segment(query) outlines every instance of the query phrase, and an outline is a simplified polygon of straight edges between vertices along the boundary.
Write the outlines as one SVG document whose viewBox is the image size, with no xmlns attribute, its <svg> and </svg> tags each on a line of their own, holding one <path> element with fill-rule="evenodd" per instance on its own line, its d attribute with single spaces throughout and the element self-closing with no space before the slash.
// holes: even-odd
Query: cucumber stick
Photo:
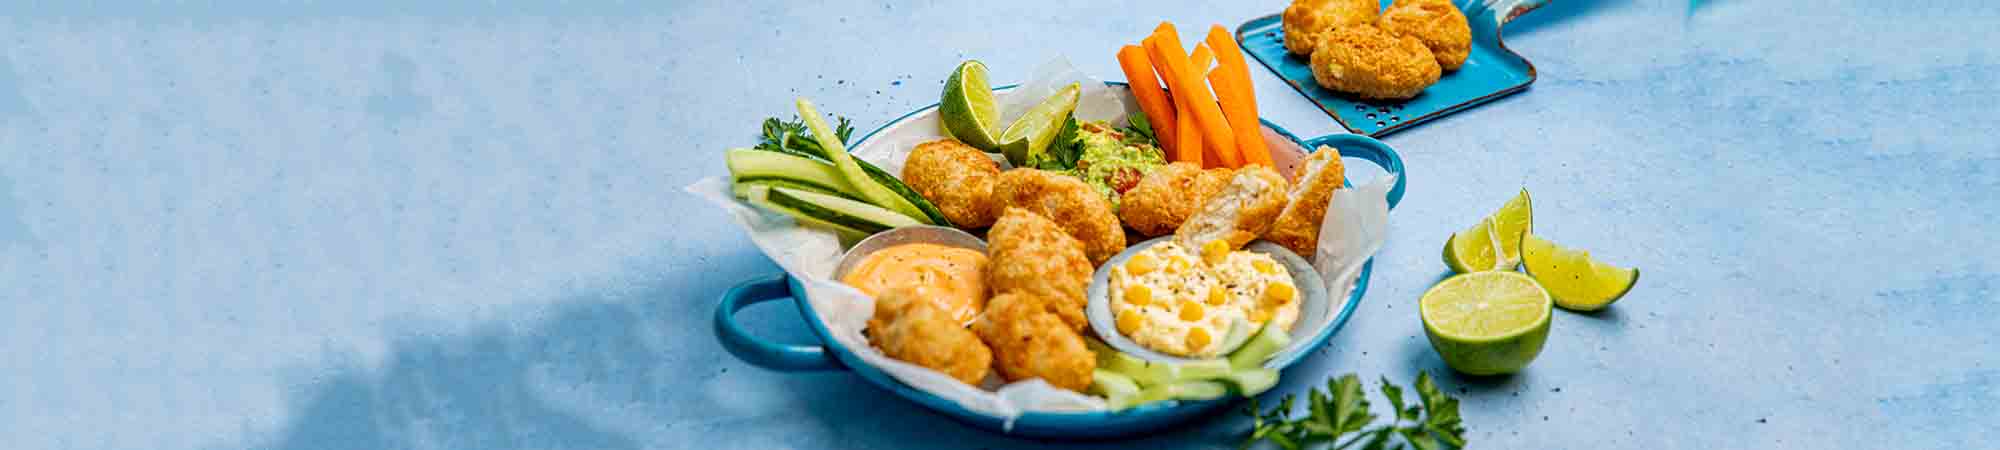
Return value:
<svg viewBox="0 0 2000 450">
<path fill-rule="evenodd" d="M 871 234 L 902 226 L 919 225 L 917 220 L 874 205 L 830 195 L 779 187 L 769 189 L 767 199 L 771 204 L 807 214 L 818 220 Z"/>
<path fill-rule="evenodd" d="M 812 159 L 782 153 L 749 149 L 731 149 L 726 152 L 726 164 L 732 175 L 732 182 L 739 184 L 750 183 L 797 188 L 855 199 L 859 193 L 840 176 L 839 172 L 832 166 Z"/>
<path fill-rule="evenodd" d="M 744 199 L 749 203 L 757 207 L 790 216 L 802 225 L 834 231 L 844 241 L 854 241 L 866 237 L 868 233 L 836 223 L 823 220 L 814 215 L 771 202 L 768 196 L 773 189 L 769 186 L 756 184 L 739 184 L 733 188 L 735 195 Z"/>
<path fill-rule="evenodd" d="M 859 165 L 811 102 L 803 98 L 798 98 L 796 104 L 800 117 L 806 124 L 844 180 L 855 188 L 859 197 L 875 205 L 879 205 L 907 216 L 926 221 L 931 220 L 924 213 L 894 191 L 876 181 Z"/>
</svg>

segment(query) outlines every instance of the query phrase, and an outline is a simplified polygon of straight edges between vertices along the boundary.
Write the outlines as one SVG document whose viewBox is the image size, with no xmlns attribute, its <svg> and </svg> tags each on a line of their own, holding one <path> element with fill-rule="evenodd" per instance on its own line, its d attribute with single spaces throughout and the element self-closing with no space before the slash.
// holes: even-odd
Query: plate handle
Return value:
<svg viewBox="0 0 2000 450">
<path fill-rule="evenodd" d="M 733 287 L 722 296 L 714 317 L 714 333 L 728 352 L 750 364 L 776 371 L 811 371 L 838 370 L 844 368 L 823 345 L 789 345 L 772 343 L 750 335 L 734 318 L 736 312 L 750 305 L 769 301 L 793 298 L 783 273 L 748 280 Z"/>
<path fill-rule="evenodd" d="M 1386 195 L 1388 207 L 1393 210 L 1404 196 L 1407 178 L 1405 166 L 1398 153 L 1379 140 L 1361 134 L 1336 134 L 1312 139 L 1303 143 L 1304 148 L 1312 149 L 1324 145 L 1337 149 L 1343 157 L 1351 157 L 1364 159 L 1374 163 L 1396 177 L 1393 185 Z"/>
</svg>

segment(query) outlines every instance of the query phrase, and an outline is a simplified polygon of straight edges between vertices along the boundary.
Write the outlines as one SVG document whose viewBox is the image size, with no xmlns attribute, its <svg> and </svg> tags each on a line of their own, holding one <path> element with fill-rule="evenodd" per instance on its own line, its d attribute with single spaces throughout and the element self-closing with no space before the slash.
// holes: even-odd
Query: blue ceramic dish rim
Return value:
<svg viewBox="0 0 2000 450">
<path fill-rule="evenodd" d="M 1300 86 L 1287 82 L 1297 92 L 1350 132 L 1378 138 L 1457 112 L 1525 90 L 1538 79 L 1538 71 L 1530 60 L 1507 46 L 1504 40 L 1504 30 L 1508 22 L 1546 5 L 1547 1 L 1522 4 L 1510 11 L 1492 11 L 1496 14 L 1507 14 L 1506 18 L 1495 25 L 1495 42 L 1501 52 L 1514 58 L 1525 67 L 1526 80 L 1518 84 L 1442 109 L 1369 133 L 1351 125 L 1336 112 L 1315 99 Z M 1243 44 L 1253 28 L 1266 26 L 1281 19 L 1282 14 L 1271 14 L 1249 20 L 1239 25 L 1234 33 L 1239 46 L 1248 54 L 1251 50 Z M 1284 78 L 1279 69 L 1263 58 L 1253 58 L 1276 76 Z"/>
<path fill-rule="evenodd" d="M 726 349 L 739 358 L 768 369 L 786 371 L 850 370 L 878 387 L 894 393 L 903 398 L 962 421 L 1001 421 L 1006 419 L 973 412 L 952 401 L 911 387 L 866 363 L 833 338 L 809 302 L 795 295 L 806 291 L 797 279 L 781 273 L 742 282 L 725 293 L 714 317 L 715 333 Z M 1202 412 L 1240 401 L 1241 397 L 1202 401 L 1163 401 L 1118 411 L 1058 412 L 1025 412 L 1008 424 L 1041 422 L 1102 423 L 1122 422 L 1155 426 L 1162 426 L 1191 416 L 1190 411 Z M 802 317 L 819 341 L 819 346 L 773 344 L 754 338 L 734 321 L 734 312 L 751 304 L 792 297 Z M 1299 145 L 1307 153 L 1324 144 L 1337 150 L 1343 146 L 1369 146 L 1374 154 L 1352 155 L 1343 153 L 1343 157 L 1357 157 L 1370 160 L 1398 178 L 1387 196 L 1389 208 L 1393 210 L 1404 194 L 1407 178 L 1400 156 L 1384 143 L 1360 134 L 1338 134 L 1303 140 L 1277 124 L 1261 118 L 1261 124 Z M 1367 291 L 1373 264 L 1372 256 L 1364 265 L 1350 294 L 1332 324 L 1311 338 L 1308 348 L 1321 346 L 1346 323 Z M 877 134 L 916 115 L 935 109 L 940 104 L 934 103 L 887 122 L 850 144 L 849 148 L 857 148 Z M 1294 365 L 1309 353 L 1303 351 L 1277 366 L 1280 370 Z M 1126 82 L 1106 81 L 1107 86 L 1128 87 Z M 1019 85 L 1005 85 L 994 90 L 1012 89 Z M 1123 434 L 1116 430 L 1106 430 L 1113 435 Z"/>
</svg>

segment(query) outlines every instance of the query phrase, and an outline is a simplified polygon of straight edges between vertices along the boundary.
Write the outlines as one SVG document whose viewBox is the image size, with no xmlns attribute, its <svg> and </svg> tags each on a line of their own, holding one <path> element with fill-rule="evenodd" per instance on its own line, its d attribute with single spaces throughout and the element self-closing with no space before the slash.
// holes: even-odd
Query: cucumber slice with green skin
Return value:
<svg viewBox="0 0 2000 450">
<path fill-rule="evenodd" d="M 1241 347 L 1228 356 L 1229 365 L 1236 369 L 1253 369 L 1261 367 L 1265 361 L 1288 345 L 1291 340 L 1290 335 L 1283 330 L 1267 322 L 1260 331 Z"/>
<path fill-rule="evenodd" d="M 862 169 L 874 180 L 894 192 L 923 214 L 919 219 L 933 225 L 956 227 L 943 214 L 937 207 L 897 178 L 876 166 L 864 160 L 855 159 Z"/>
<path fill-rule="evenodd" d="M 1223 355 L 1230 355 L 1242 347 L 1255 334 L 1262 328 L 1258 325 L 1254 324 L 1240 317 L 1233 320 L 1229 329 L 1223 341 L 1223 346 L 1219 353 Z"/>
<path fill-rule="evenodd" d="M 1138 373 L 1125 373 L 1142 385 L 1152 387 L 1190 381 L 1215 379 L 1225 377 L 1232 369 L 1226 360 L 1215 359 L 1211 360 L 1201 360 L 1178 364 L 1158 362 L 1150 362 Z"/>
<path fill-rule="evenodd" d="M 786 185 L 805 188 L 818 192 L 837 193 L 844 197 L 852 198 L 859 193 L 842 178 L 836 168 L 825 163 L 807 158 L 776 152 L 747 149 L 731 149 L 726 152 L 725 161 L 735 183 L 768 181 L 773 180 L 784 181 Z"/>
<path fill-rule="evenodd" d="M 822 220 L 813 215 L 771 202 L 769 198 L 772 188 L 764 185 L 740 185 L 734 188 L 734 193 L 739 197 L 754 206 L 789 216 L 793 218 L 802 225 L 830 230 L 835 232 L 843 242 L 857 241 L 871 234 L 835 223 Z"/>
<path fill-rule="evenodd" d="M 743 197 L 739 191 L 750 186 L 762 186 L 776 188 L 783 188 L 815 193 L 859 201 L 846 193 L 826 191 L 822 186 L 783 179 L 749 179 L 747 180 L 738 180 L 734 184 L 739 192 L 738 197 Z"/>
<path fill-rule="evenodd" d="M 796 102 L 799 114 L 821 146 L 826 158 L 836 167 L 844 180 L 855 187 L 859 197 L 871 203 L 914 218 L 928 220 L 927 216 L 910 202 L 868 175 L 851 155 L 845 146 L 810 101 L 800 97 Z"/>
<path fill-rule="evenodd" d="M 786 188 L 771 188 L 768 194 L 768 201 L 773 204 L 810 215 L 819 220 L 871 234 L 902 226 L 919 225 L 918 221 L 904 215 L 866 203 L 834 196 Z"/>
<path fill-rule="evenodd" d="M 1221 398 L 1229 394 L 1230 390 L 1226 384 L 1215 381 L 1201 381 L 1184 381 L 1149 387 L 1141 391 L 1138 395 L 1131 398 L 1128 403 L 1120 406 L 1130 407 L 1159 401 L 1170 400 L 1201 401 Z"/>
<path fill-rule="evenodd" d="M 1233 372 L 1219 380 L 1229 385 L 1231 389 L 1239 395 L 1246 397 L 1254 396 L 1266 391 L 1275 386 L 1279 380 L 1279 371 L 1275 369 L 1259 368 L 1255 369 L 1244 369 Z"/>
<path fill-rule="evenodd" d="M 1111 403 L 1122 403 L 1139 394 L 1141 390 L 1134 380 L 1127 376 L 1106 370 L 1094 370 L 1092 384 L 1087 391 L 1091 394 L 1103 396 Z"/>
</svg>

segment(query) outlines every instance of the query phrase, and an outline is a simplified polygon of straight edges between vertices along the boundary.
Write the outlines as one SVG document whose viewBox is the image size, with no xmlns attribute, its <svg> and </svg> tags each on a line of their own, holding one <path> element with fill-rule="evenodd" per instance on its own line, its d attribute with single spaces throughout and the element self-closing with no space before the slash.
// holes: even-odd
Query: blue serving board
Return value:
<svg viewBox="0 0 2000 450">
<path fill-rule="evenodd" d="M 1275 14 L 1248 21 L 1237 29 L 1237 39 L 1245 51 L 1353 133 L 1379 137 L 1523 90 L 1536 79 L 1535 67 L 1523 57 L 1506 48 L 1501 38 L 1501 30 L 1507 22 L 1545 4 L 1550 0 L 1490 0 L 1486 2 L 1459 0 L 1458 7 L 1466 14 L 1473 36 L 1472 48 L 1464 65 L 1458 70 L 1444 74 L 1438 82 L 1414 98 L 1402 101 L 1364 100 L 1322 88 L 1314 81 L 1307 59 L 1288 54 L 1283 44 L 1283 32 L 1280 16 Z"/>
</svg>

